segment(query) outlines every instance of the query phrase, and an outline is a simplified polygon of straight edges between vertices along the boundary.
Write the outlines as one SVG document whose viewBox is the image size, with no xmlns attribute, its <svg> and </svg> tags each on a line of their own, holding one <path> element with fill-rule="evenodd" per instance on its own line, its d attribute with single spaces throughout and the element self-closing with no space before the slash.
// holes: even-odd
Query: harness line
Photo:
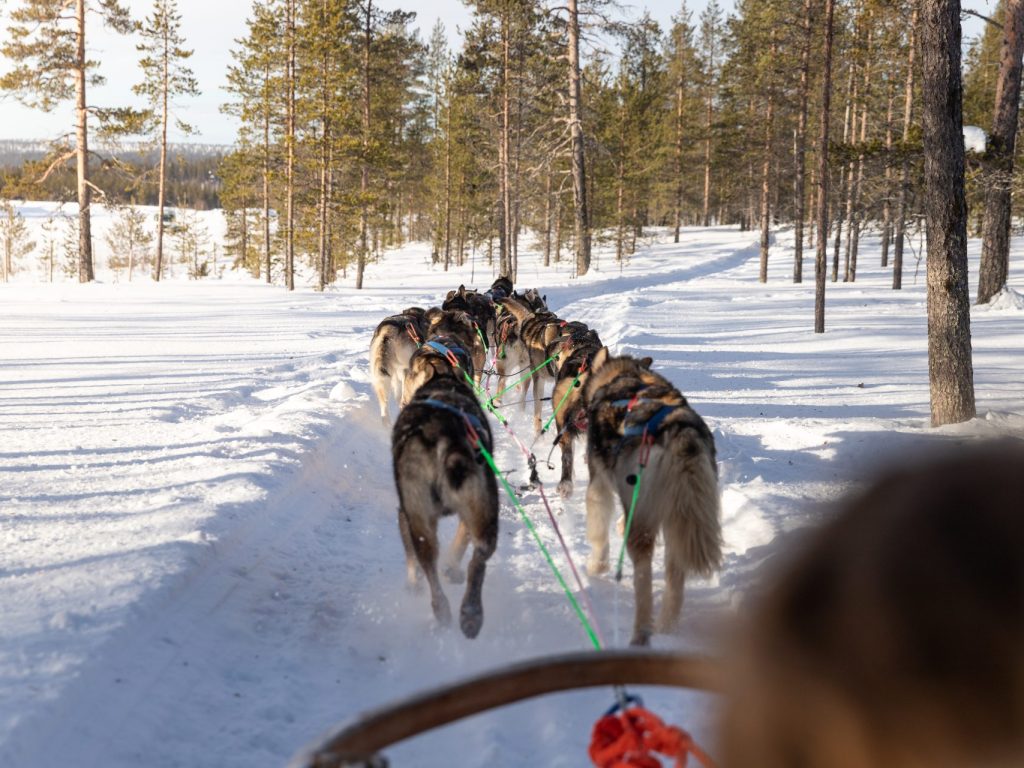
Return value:
<svg viewBox="0 0 1024 768">
<path fill-rule="evenodd" d="M 496 477 L 500 481 L 541 551 L 564 591 L 595 650 L 601 650 L 603 644 L 577 601 L 528 515 L 503 474 L 498 469 L 493 458 L 478 438 L 476 446 Z"/>
<path fill-rule="evenodd" d="M 493 404 L 493 400 L 500 398 L 506 392 L 518 386 L 532 377 L 535 372 L 539 370 L 552 361 L 558 359 L 558 354 L 556 353 L 548 358 L 538 365 L 530 370 L 528 373 L 515 383 L 503 389 L 488 400 Z"/>
</svg>

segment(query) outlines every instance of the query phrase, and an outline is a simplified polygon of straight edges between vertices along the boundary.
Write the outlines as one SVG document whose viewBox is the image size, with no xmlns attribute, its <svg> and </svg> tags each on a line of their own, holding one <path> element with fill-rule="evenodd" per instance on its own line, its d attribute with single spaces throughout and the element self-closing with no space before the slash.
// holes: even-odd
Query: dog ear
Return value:
<svg viewBox="0 0 1024 768">
<path fill-rule="evenodd" d="M 594 356 L 591 365 L 591 370 L 594 371 L 603 366 L 607 361 L 610 355 L 610 350 L 606 347 L 602 347 Z"/>
<path fill-rule="evenodd" d="M 465 296 L 466 290 L 466 289 L 464 284 L 460 284 L 458 291 L 458 295 L 463 296 Z"/>
<path fill-rule="evenodd" d="M 648 356 L 643 358 L 638 361 L 640 366 L 646 369 L 650 369 L 650 368 L 653 363 L 653 358 Z"/>
</svg>

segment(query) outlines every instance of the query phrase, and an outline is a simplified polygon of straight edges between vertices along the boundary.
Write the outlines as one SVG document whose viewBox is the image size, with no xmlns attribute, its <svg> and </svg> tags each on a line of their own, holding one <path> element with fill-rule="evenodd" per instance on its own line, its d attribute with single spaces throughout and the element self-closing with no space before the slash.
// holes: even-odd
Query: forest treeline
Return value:
<svg viewBox="0 0 1024 768">
<path fill-rule="evenodd" d="M 351 266 L 361 287 L 366 263 L 407 240 L 430 240 L 436 263 L 462 263 L 473 251 L 498 261 L 501 272 L 515 277 L 521 247 L 537 248 L 545 263 L 570 258 L 579 274 L 589 269 L 591 242 L 611 246 L 616 259 L 627 259 L 647 227 L 724 224 L 761 231 L 763 280 L 773 228 L 785 224 L 796 231 L 792 278 L 801 282 L 820 227 L 814 214 L 822 156 L 818 141 L 826 39 L 832 47 L 826 201 L 829 280 L 856 280 L 860 235 L 868 227 L 883 233 L 881 259 L 900 288 L 906 255 L 923 222 L 922 96 L 916 0 L 739 0 L 729 13 L 713 0 L 696 15 L 683 4 L 666 28 L 646 13 L 629 21 L 604 0 L 468 0 L 472 19 L 456 48 L 440 21 L 424 41 L 413 27 L 414 12 L 378 8 L 372 0 L 256 0 L 243 37 L 235 42 L 225 109 L 240 125 L 235 148 L 213 169 L 209 158 L 186 162 L 98 157 L 68 140 L 46 161 L 6 177 L 5 194 L 90 198 L 99 191 L 116 201 L 223 207 L 230 223 L 225 251 L 255 274 L 293 286 L 296 260 L 308 262 L 324 287 Z M 199 91 L 174 0 L 155 0 L 152 17 L 133 23 L 116 1 L 83 0 L 82 6 L 117 30 L 142 36 L 139 92 L 151 99 L 148 111 L 91 108 L 83 93 L 97 63 L 73 57 L 79 25 L 58 0 L 42 0 L 11 12 L 21 31 L 4 48 L 5 56 L 27 63 L 23 79 L 7 74 L 0 84 L 36 107 L 75 98 L 79 138 L 92 118 L 106 134 L 147 133 L 165 154 L 169 103 Z M 964 121 L 992 132 L 1007 2 L 1003 0 L 965 57 Z M 1006 159 L 992 152 L 968 156 L 967 183 L 970 228 L 980 234 L 990 191 L 1020 186 Z M 59 59 L 31 37 L 47 24 L 64 46 Z M 44 65 L 59 69 L 60 88 L 45 90 L 32 75 Z M 80 224 L 84 266 L 89 227 Z"/>
<path fill-rule="evenodd" d="M 502 272 L 514 275 L 522 239 L 542 252 L 545 263 L 576 251 L 575 204 L 570 82 L 565 73 L 569 29 L 563 13 L 523 0 L 470 1 L 474 19 L 454 51 L 440 22 L 425 43 L 410 30 L 408 12 L 378 12 L 367 2 L 274 0 L 255 4 L 247 35 L 237 46 L 231 80 L 235 98 L 228 108 L 242 120 L 237 152 L 225 161 L 223 203 L 231 219 L 231 249 L 256 272 L 284 254 L 292 230 L 296 252 L 322 272 L 326 283 L 349 264 L 410 239 L 431 241 L 436 262 L 462 262 L 473 248 L 499 260 Z M 647 14 L 631 22 L 612 20 L 598 3 L 581 6 L 584 42 L 580 110 L 585 162 L 586 223 L 624 259 L 648 226 L 731 224 L 762 231 L 765 275 L 770 229 L 782 223 L 797 227 L 793 280 L 804 279 L 804 256 L 817 234 L 811 223 L 818 157 L 812 134 L 821 105 L 824 32 L 822 0 L 741 0 L 729 15 L 713 0 L 696 16 L 683 6 L 666 29 Z M 911 0 L 844 0 L 834 10 L 829 213 L 829 279 L 855 281 L 861 232 L 868 226 L 883 232 L 882 263 L 893 262 L 894 288 L 901 284 L 908 231 L 919 231 L 922 219 L 921 79 Z M 965 64 L 964 121 L 991 131 L 1005 2 L 970 47 Z M 980 233 L 984 195 L 982 156 L 967 164 L 971 228 Z M 285 212 L 291 200 L 294 225 L 269 229 L 266 212 Z"/>
<path fill-rule="evenodd" d="M 51 173 L 42 183 L 37 182 L 48 164 L 46 151 L 39 148 L 37 142 L 6 141 L 0 147 L 0 197 L 69 202 L 76 200 L 76 182 L 74 169 L 63 167 Z M 91 162 L 90 178 L 104 193 L 107 202 L 116 205 L 156 205 L 159 199 L 153 172 L 158 162 L 158 150 L 138 147 L 126 150 L 109 147 L 102 150 Z M 232 148 L 206 145 L 198 151 L 188 143 L 170 147 L 171 162 L 167 166 L 166 192 L 169 205 L 207 211 L 220 207 L 220 164 Z"/>
</svg>

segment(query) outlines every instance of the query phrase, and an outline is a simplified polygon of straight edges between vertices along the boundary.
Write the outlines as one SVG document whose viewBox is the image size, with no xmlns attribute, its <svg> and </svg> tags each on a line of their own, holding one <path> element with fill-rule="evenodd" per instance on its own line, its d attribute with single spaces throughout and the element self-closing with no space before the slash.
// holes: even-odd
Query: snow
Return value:
<svg viewBox="0 0 1024 768">
<path fill-rule="evenodd" d="M 324 295 L 304 286 L 292 294 L 248 279 L 111 282 L 86 285 L 19 282 L 0 286 L 0 644 L 0 765 L 229 766 L 279 765 L 338 721 L 424 689 L 523 659 L 589 648 L 586 637 L 512 506 L 503 500 L 500 540 L 484 586 L 485 625 L 477 641 L 434 628 L 426 595 L 406 593 L 387 431 L 380 421 L 366 375 L 368 339 L 380 317 L 407 306 L 433 304 L 460 282 L 487 287 L 494 273 L 482 257 L 449 273 L 430 267 L 426 246 L 412 245 L 371 266 L 363 292 L 351 288 L 351 277 Z M 621 269 L 604 250 L 591 274 L 574 280 L 566 262 L 547 272 L 525 254 L 518 284 L 541 287 L 560 316 L 589 322 L 616 351 L 650 354 L 711 425 L 719 454 L 726 560 L 720 575 L 688 584 L 680 634 L 655 637 L 655 647 L 718 653 L 723 625 L 758 584 L 762 565 L 825 513 L 823 505 L 879 467 L 939 442 L 1024 431 L 1024 332 L 1018 311 L 974 308 L 972 327 L 979 418 L 965 425 L 929 430 L 924 276 L 909 266 L 901 293 L 890 291 L 890 272 L 878 267 L 879 240 L 865 235 L 856 284 L 828 284 L 827 334 L 813 335 L 813 282 L 791 284 L 791 234 L 780 232 L 772 248 L 768 285 L 759 284 L 756 237 L 727 228 L 685 230 L 681 243 L 650 242 Z M 399 765 L 523 765 L 582 766 L 591 725 L 610 703 L 609 690 L 586 690 L 523 702 L 402 743 L 386 752 Z M 641 691 L 651 706 L 713 748 L 714 696 L 649 687 Z M 589 585 L 604 635 L 616 646 L 629 641 L 633 604 L 629 568 L 623 583 L 598 578 Z M 573 499 L 553 502 L 578 563 L 585 557 L 583 502 L 586 472 L 579 447 Z M 497 430 L 496 461 L 518 485 L 526 472 L 516 446 Z M 526 493 L 525 506 L 560 563 L 557 541 L 536 494 Z M 1020 298 L 1024 242 L 1015 240 L 1009 293 Z M 511 426 L 530 442 L 530 419 L 510 405 Z M 978 243 L 971 241 L 972 278 L 977 273 Z M 550 488 L 558 475 L 541 467 Z"/>
<path fill-rule="evenodd" d="M 982 128 L 975 126 L 963 126 L 963 133 L 966 151 L 978 154 L 985 154 L 987 143 L 987 134 Z"/>
</svg>

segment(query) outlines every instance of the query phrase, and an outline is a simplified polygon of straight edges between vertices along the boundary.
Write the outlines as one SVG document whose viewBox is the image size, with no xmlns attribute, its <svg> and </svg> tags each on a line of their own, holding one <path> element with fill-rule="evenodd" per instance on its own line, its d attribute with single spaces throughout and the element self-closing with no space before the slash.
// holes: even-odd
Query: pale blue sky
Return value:
<svg viewBox="0 0 1024 768">
<path fill-rule="evenodd" d="M 178 0 L 187 44 L 196 51 L 190 63 L 197 76 L 203 93 L 201 97 L 181 101 L 176 107 L 184 120 L 199 128 L 202 133 L 191 141 L 211 143 L 232 143 L 235 135 L 235 123 L 217 110 L 226 97 L 222 89 L 234 40 L 245 33 L 245 21 L 251 6 L 250 0 Z M 136 102 L 130 90 L 139 77 L 134 41 L 97 28 L 89 39 L 90 54 L 101 62 L 100 72 L 108 79 L 108 85 L 92 92 L 91 103 L 102 106 L 115 106 Z M 71 127 L 71 112 L 69 104 L 52 114 L 44 114 L 24 108 L 8 96 L 0 96 L 0 138 L 52 138 Z M 441 18 L 451 35 L 468 23 L 470 15 L 461 0 L 378 0 L 382 7 L 404 8 L 418 11 L 417 24 L 425 40 L 437 19 Z M 649 0 L 624 5 L 624 16 L 636 18 L 646 7 L 664 27 L 679 8 L 682 0 Z M 141 18 L 150 13 L 151 0 L 128 0 L 127 4 L 134 16 Z M 983 13 L 991 12 L 997 0 L 965 0 L 965 6 Z M 706 6 L 706 0 L 690 0 L 687 4 L 695 16 Z M 965 35 L 977 33 L 981 23 L 973 19 L 965 22 Z M 7 19 L 0 13 L 0 36 L 7 36 Z M 732 9 L 733 0 L 719 0 L 724 9 Z M 0 69 L 6 69 L 9 64 L 0 56 Z M 7 7 L 17 6 L 19 0 L 8 0 Z"/>
</svg>

